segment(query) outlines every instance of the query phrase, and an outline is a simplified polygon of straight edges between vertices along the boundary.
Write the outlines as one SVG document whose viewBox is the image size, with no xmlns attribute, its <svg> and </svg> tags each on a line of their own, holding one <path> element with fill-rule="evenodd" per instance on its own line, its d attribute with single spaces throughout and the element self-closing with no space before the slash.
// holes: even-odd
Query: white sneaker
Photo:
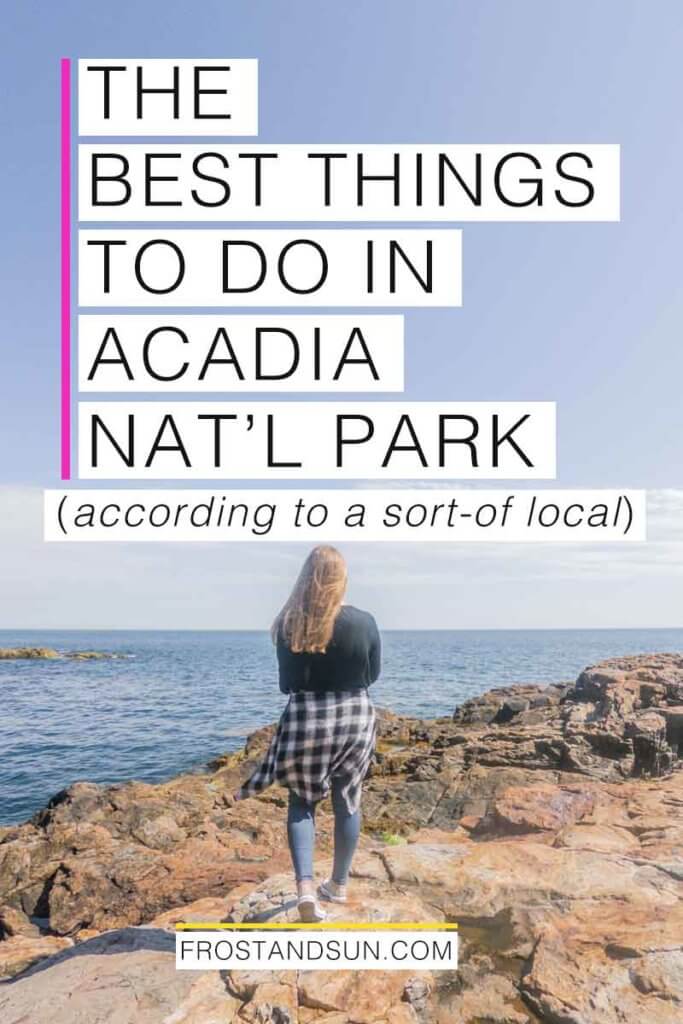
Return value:
<svg viewBox="0 0 683 1024">
<path fill-rule="evenodd" d="M 328 879 L 320 884 L 318 888 L 318 892 L 321 897 L 332 902 L 339 903 L 347 903 L 346 886 L 340 886 Z"/>
<path fill-rule="evenodd" d="M 327 917 L 326 913 L 319 905 L 314 894 L 307 894 L 298 898 L 297 903 L 300 918 L 302 922 L 309 923 L 314 923 L 322 921 Z"/>
</svg>

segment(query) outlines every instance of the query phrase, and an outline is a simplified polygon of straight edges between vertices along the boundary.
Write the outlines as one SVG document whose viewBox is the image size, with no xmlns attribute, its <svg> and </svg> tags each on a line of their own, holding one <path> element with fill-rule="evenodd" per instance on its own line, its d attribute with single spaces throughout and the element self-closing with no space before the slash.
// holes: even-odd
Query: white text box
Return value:
<svg viewBox="0 0 683 1024">
<path fill-rule="evenodd" d="M 80 135 L 125 136 L 129 135 L 228 136 L 241 135 L 252 136 L 258 134 L 258 61 L 254 59 L 98 59 L 79 59 L 78 100 Z M 144 90 L 168 90 L 158 92 Z"/>
<path fill-rule="evenodd" d="M 218 230 L 80 230 L 79 235 L 79 304 L 84 307 L 251 307 L 358 306 L 451 307 L 461 305 L 461 231 L 444 229 L 356 230 L 307 231 L 259 230 L 250 231 Z"/>
<path fill-rule="evenodd" d="M 79 402 L 79 462 L 81 478 L 118 479 L 363 479 L 523 479 L 547 479 L 555 476 L 555 404 L 550 402 L 508 403 L 297 401 L 205 402 L 124 402 Z"/>
<path fill-rule="evenodd" d="M 620 146 L 607 144 L 425 145 L 379 145 L 155 144 L 79 145 L 79 216 L 83 221 L 342 221 L 447 222 L 478 221 L 618 221 L 620 213 Z"/>
<path fill-rule="evenodd" d="M 524 489 L 519 491 L 440 488 L 360 490 L 267 489 L 211 490 L 189 488 L 173 490 L 125 489 L 45 491 L 45 539 L 49 541 L 178 542 L 324 541 L 473 543 L 531 542 L 564 543 L 643 542 L 646 538 L 646 497 L 644 491 Z"/>
<path fill-rule="evenodd" d="M 176 934 L 176 968 L 191 970 L 217 969 L 222 970 L 397 970 L 456 970 L 458 965 L 458 935 L 455 929 L 405 927 L 397 924 L 395 928 L 339 929 L 272 929 L 180 931 Z"/>
<path fill-rule="evenodd" d="M 320 316 L 198 315 L 194 316 L 113 314 L 109 315 L 80 315 L 78 322 L 79 388 L 85 392 L 254 392 L 258 391 L 305 392 L 390 392 L 403 390 L 403 317 L 394 315 Z"/>
</svg>

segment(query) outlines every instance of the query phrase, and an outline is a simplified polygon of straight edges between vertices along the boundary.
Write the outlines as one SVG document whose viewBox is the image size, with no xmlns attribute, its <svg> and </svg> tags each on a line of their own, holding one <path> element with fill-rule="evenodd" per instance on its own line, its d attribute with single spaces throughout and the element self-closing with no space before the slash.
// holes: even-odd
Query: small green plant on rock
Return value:
<svg viewBox="0 0 683 1024">
<path fill-rule="evenodd" d="M 380 838 L 387 845 L 394 846 L 403 844 L 406 842 L 405 838 L 398 834 L 386 831 L 381 833 Z"/>
</svg>

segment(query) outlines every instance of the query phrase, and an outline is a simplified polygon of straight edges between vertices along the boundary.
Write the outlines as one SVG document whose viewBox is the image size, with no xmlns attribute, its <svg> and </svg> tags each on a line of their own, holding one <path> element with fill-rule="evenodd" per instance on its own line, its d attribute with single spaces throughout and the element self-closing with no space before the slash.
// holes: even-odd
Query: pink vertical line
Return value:
<svg viewBox="0 0 683 1024">
<path fill-rule="evenodd" d="M 61 65 L 61 479 L 67 480 L 71 479 L 71 88 L 71 58 L 61 58 Z"/>
</svg>

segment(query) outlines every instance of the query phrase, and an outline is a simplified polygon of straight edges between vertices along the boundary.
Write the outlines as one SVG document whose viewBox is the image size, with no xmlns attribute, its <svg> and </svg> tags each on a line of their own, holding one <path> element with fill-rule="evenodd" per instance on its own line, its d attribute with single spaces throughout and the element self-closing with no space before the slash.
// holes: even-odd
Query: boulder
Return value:
<svg viewBox="0 0 683 1024">
<path fill-rule="evenodd" d="M 674 747 L 668 744 L 666 714 L 660 714 L 652 709 L 639 712 L 625 722 L 624 737 L 631 739 L 633 746 L 633 763 L 631 774 L 637 777 L 659 777 L 671 772 L 674 760 Z M 676 743 L 675 749 L 677 757 L 678 747 Z"/>
<path fill-rule="evenodd" d="M 628 904 L 602 906 L 599 913 L 579 906 L 568 918 L 554 917 L 544 924 L 529 969 L 520 981 L 521 993 L 543 1021 L 549 1024 L 615 1024 L 642 1021 L 660 1024 L 678 1024 L 683 1016 L 683 918 L 680 905 L 667 911 L 654 907 L 651 914 L 644 914 L 641 906 Z"/>
<path fill-rule="evenodd" d="M 195 1024 L 223 1024 L 234 1020 L 239 1001 L 229 994 L 218 972 L 177 971 L 175 967 L 174 938 L 170 932 L 152 928 L 126 928 L 109 932 L 59 953 L 30 970 L 12 983 L 0 988 L 0 1018 L 4 1024 L 80 1024 Z"/>
<path fill-rule="evenodd" d="M 6 938 L 0 945 L 0 981 L 13 977 L 21 973 L 34 964 L 49 957 L 63 949 L 73 946 L 73 940 L 69 938 L 38 933 L 34 935 L 21 934 Z"/>
<path fill-rule="evenodd" d="M 136 783 L 107 787 L 81 783 L 58 795 L 31 822 L 10 830 L 0 841 L 0 901 L 29 915 L 46 918 L 55 934 L 72 935 L 83 929 L 104 929 L 145 922 L 164 910 L 203 896 L 222 893 L 245 880 L 254 884 L 287 863 L 283 821 L 264 802 L 250 801 L 234 806 L 229 795 L 237 783 L 238 773 L 225 770 L 213 775 L 186 776 L 158 786 Z M 329 827 L 321 822 L 321 840 L 329 842 Z"/>
<path fill-rule="evenodd" d="M 487 816 L 481 819 L 478 825 L 478 833 L 483 834 L 491 832 L 497 835 L 510 835 L 532 832 L 556 831 L 565 826 L 579 821 L 593 810 L 596 798 L 594 789 L 589 785 L 558 786 L 546 783 L 537 785 L 509 787 L 496 797 Z"/>
</svg>

